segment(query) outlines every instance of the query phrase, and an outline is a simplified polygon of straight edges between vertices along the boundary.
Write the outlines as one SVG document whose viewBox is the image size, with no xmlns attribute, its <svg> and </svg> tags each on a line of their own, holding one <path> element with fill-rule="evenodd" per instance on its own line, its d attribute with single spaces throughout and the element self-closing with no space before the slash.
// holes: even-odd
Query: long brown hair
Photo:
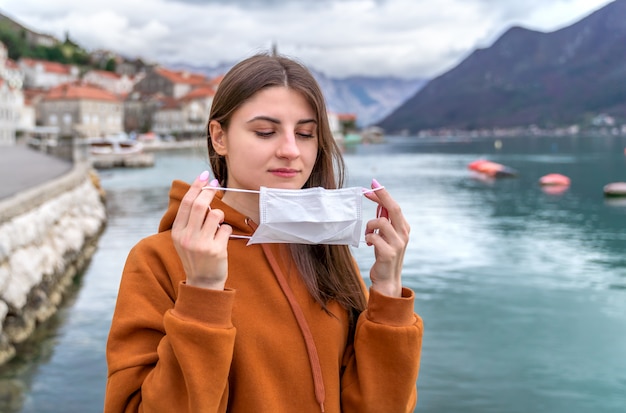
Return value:
<svg viewBox="0 0 626 413">
<path fill-rule="evenodd" d="M 228 129 L 230 119 L 236 110 L 256 93 L 265 88 L 279 86 L 287 87 L 300 93 L 308 102 L 316 114 L 318 129 L 318 151 L 316 161 L 311 174 L 302 188 L 321 187 L 329 189 L 341 188 L 345 180 L 345 164 L 339 148 L 330 129 L 325 101 L 319 85 L 308 69 L 302 64 L 290 58 L 262 53 L 252 56 L 236 64 L 223 78 L 214 97 L 208 122 L 215 120 L 219 122 L 224 130 Z M 358 314 L 365 309 L 366 304 L 361 280 L 348 246 L 338 245 L 316 245 L 290 244 L 289 248 L 295 262 L 312 297 L 328 312 L 327 303 L 331 300 L 335 300 L 349 312 L 352 328 Z M 211 143 L 207 125 L 209 159 L 214 174 L 221 186 L 228 187 L 228 171 L 225 158 L 216 153 Z"/>
</svg>

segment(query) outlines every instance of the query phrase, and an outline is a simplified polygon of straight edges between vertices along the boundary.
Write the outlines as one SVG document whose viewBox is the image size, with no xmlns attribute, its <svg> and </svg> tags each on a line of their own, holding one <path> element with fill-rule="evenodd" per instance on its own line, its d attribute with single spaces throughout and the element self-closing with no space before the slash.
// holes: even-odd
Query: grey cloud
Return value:
<svg viewBox="0 0 626 413">
<path fill-rule="evenodd" d="M 234 5 L 246 8 L 252 8 L 257 9 L 267 7 L 275 8 L 280 6 L 301 5 L 305 6 L 308 8 L 318 8 L 325 7 L 332 3 L 337 3 L 353 1 L 354 0 L 270 0 L 192 0 L 164 0 L 173 3 L 178 3 L 196 5 L 207 5 L 211 4 L 230 5 Z M 375 0 L 375 4 L 383 4 L 388 0 Z"/>
</svg>

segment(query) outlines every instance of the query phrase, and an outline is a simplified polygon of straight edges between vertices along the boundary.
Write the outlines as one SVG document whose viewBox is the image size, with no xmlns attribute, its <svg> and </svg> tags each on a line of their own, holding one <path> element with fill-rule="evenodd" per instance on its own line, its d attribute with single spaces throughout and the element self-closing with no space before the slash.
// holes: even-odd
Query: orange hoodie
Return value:
<svg viewBox="0 0 626 413">
<path fill-rule="evenodd" d="M 405 287 L 402 298 L 387 297 L 371 289 L 367 308 L 358 319 L 353 345 L 348 344 L 348 313 L 335 302 L 329 303 L 330 316 L 313 300 L 281 244 L 260 244 L 248 246 L 246 239 L 230 239 L 228 247 L 229 274 L 224 292 L 186 286 L 184 270 L 172 243 L 170 230 L 182 198 L 190 185 L 175 180 L 170 191 L 170 204 L 160 224 L 159 232 L 139 242 L 129 253 L 123 273 L 107 345 L 108 379 L 103 412 L 276 413 L 311 412 L 340 413 L 392 413 L 413 412 L 417 398 L 416 382 L 419 369 L 422 335 L 422 321 L 413 311 L 414 293 Z M 253 231 L 246 217 L 222 202 L 218 193 L 211 207 L 222 209 L 235 234 L 250 235 Z"/>
</svg>

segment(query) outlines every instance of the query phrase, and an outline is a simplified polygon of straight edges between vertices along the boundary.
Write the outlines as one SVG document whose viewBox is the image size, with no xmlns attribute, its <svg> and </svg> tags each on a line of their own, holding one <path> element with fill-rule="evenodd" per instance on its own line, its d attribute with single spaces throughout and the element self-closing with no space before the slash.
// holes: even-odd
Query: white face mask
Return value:
<svg viewBox="0 0 626 413">
<path fill-rule="evenodd" d="M 320 187 L 296 190 L 261 187 L 260 191 L 244 190 L 229 188 L 216 188 L 214 189 L 259 193 L 260 223 L 247 244 L 268 243 L 332 244 L 359 246 L 362 227 L 362 197 L 364 191 L 374 191 L 357 187 L 329 190 Z"/>
</svg>

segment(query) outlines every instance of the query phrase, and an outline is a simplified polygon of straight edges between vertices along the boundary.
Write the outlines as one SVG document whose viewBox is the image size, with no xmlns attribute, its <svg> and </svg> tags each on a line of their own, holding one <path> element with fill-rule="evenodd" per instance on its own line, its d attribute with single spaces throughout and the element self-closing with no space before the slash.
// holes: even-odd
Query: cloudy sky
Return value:
<svg viewBox="0 0 626 413">
<path fill-rule="evenodd" d="M 553 31 L 573 23 L 611 2 L 610 0 L 243 0 L 0 0 L 0 11 L 32 29 L 64 39 L 66 31 L 70 38 L 89 50 L 102 48 L 165 65 L 175 63 L 215 66 L 221 62 L 233 62 L 262 50 L 268 50 L 275 41 L 281 53 L 294 57 L 332 77 L 359 75 L 432 78 L 450 69 L 476 48 L 489 46 L 508 28 L 515 25 L 542 31 Z"/>
</svg>

